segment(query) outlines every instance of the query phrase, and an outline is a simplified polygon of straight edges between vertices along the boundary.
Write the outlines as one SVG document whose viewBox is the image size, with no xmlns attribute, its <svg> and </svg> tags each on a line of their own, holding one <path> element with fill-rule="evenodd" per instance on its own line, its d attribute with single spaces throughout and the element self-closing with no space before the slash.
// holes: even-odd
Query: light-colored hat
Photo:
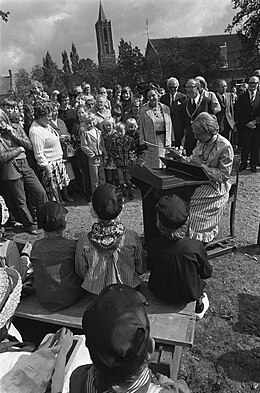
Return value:
<svg viewBox="0 0 260 393">
<path fill-rule="evenodd" d="M 22 288 L 22 280 L 20 275 L 15 269 L 8 267 L 0 268 L 0 328 L 4 327 L 8 321 L 13 315 L 20 301 L 21 294 Z"/>
</svg>

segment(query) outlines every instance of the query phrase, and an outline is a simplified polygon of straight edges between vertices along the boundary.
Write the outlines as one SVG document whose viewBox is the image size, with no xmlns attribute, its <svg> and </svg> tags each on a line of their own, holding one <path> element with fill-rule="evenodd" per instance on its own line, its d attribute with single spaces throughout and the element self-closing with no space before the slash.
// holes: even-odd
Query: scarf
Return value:
<svg viewBox="0 0 260 393">
<path fill-rule="evenodd" d="M 99 393 L 97 392 L 102 391 L 105 393 L 136 393 L 134 392 L 142 393 L 146 393 L 148 390 L 151 380 L 151 375 L 150 371 L 147 366 L 141 374 L 129 387 L 125 388 L 121 388 L 118 386 L 112 386 L 111 388 L 107 388 L 107 389 L 104 387 L 100 389 L 101 388 L 96 387 L 96 376 L 97 378 L 95 366 L 92 366 L 87 374 L 86 382 L 85 387 L 85 391 L 91 393 Z"/>
<path fill-rule="evenodd" d="M 110 249 L 116 246 L 118 243 L 123 234 L 125 229 L 124 225 L 114 220 L 112 220 L 108 222 L 104 222 L 100 221 L 96 223 L 93 224 L 91 233 L 90 234 L 90 238 L 91 242 L 95 245 L 97 245 L 104 249 Z"/>
</svg>

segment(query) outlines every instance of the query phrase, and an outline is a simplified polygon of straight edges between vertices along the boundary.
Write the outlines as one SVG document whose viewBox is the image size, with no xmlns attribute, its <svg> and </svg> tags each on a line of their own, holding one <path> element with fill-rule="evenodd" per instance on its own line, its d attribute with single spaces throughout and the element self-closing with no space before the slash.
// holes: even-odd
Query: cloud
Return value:
<svg viewBox="0 0 260 393">
<path fill-rule="evenodd" d="M 96 0 L 46 0 L 42 1 L 36 0 L 2 0 L 1 9 L 10 11 L 9 23 L 0 22 L 1 36 L 1 62 L 0 73 L 6 74 L 8 69 L 16 70 L 23 67 L 29 70 L 36 64 L 42 64 L 42 59 L 48 50 L 56 64 L 61 67 L 61 54 L 64 49 L 70 52 L 72 41 L 76 46 L 80 57 L 90 58 L 97 62 L 97 52 L 95 26 L 97 20 L 99 4 Z M 226 26 L 232 19 L 231 5 L 230 0 L 219 0 L 215 2 L 208 0 L 157 0 L 101 0 L 107 18 L 112 21 L 112 26 L 114 45 L 116 51 L 121 37 L 132 42 L 133 46 L 137 45 L 144 54 L 147 41 L 146 20 L 148 20 L 149 38 L 164 38 L 176 36 L 190 36 L 206 34 L 222 34 Z"/>
</svg>

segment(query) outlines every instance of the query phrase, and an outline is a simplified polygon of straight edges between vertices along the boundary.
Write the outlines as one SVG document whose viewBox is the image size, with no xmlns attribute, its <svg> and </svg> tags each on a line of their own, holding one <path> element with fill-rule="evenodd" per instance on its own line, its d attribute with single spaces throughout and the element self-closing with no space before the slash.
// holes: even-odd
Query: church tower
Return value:
<svg viewBox="0 0 260 393">
<path fill-rule="evenodd" d="M 114 51 L 111 25 L 111 21 L 108 21 L 106 17 L 100 0 L 98 20 L 95 25 L 97 41 L 98 53 L 98 60 L 100 68 L 110 68 L 116 65 L 115 51 Z"/>
</svg>

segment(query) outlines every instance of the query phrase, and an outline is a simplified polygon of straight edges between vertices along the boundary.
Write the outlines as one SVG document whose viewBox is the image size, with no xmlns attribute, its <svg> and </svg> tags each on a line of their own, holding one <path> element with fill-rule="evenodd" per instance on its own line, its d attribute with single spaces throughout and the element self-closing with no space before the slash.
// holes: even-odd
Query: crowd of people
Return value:
<svg viewBox="0 0 260 393">
<path fill-rule="evenodd" d="M 40 84 L 35 83 L 29 103 L 18 102 L 11 98 L 4 99 L 0 112 L 0 160 L 1 166 L 0 225 L 23 225 L 24 231 L 37 235 L 37 227 L 43 230 L 43 238 L 34 242 L 31 250 L 24 251 L 33 269 L 34 288 L 39 301 L 49 311 L 56 312 L 73 304 L 85 294 L 94 295 L 94 300 L 84 314 L 82 324 L 86 342 L 93 364 L 79 367 L 73 372 L 70 383 L 70 392 L 131 391 L 140 390 L 151 393 L 166 389 L 181 393 L 190 392 L 185 381 L 174 381 L 159 375 L 157 380 L 148 369 L 149 360 L 154 349 L 154 343 L 150 336 L 150 326 L 144 306 L 145 300 L 139 291 L 143 273 L 150 269 L 148 288 L 162 302 L 181 304 L 196 301 L 196 318 L 201 319 L 209 307 L 209 300 L 205 291 L 205 280 L 211 276 L 213 270 L 208 261 L 205 246 L 217 236 L 219 223 L 229 196 L 230 182 L 234 153 L 232 145 L 241 150 L 240 171 L 246 169 L 249 156 L 252 174 L 259 164 L 260 128 L 260 107 L 259 76 L 256 72 L 249 80 L 247 88 L 239 96 L 235 90 L 227 92 L 227 81 L 219 80 L 217 92 L 208 91 L 206 79 L 201 76 L 188 79 L 185 86 L 186 94 L 179 92 L 179 81 L 174 77 L 167 79 L 167 92 L 154 83 L 148 84 L 146 93 L 135 96 L 129 86 L 116 85 L 113 91 L 103 87 L 93 96 L 90 84 L 85 82 L 70 94 L 54 90 L 49 97 Z M 0 270 L 0 361 L 5 357 L 6 366 L 0 377 L 0 388 L 7 392 L 11 381 L 17 381 L 18 387 L 30 383 L 33 389 L 44 392 L 47 388 L 53 393 L 61 392 L 65 374 L 66 355 L 72 343 L 72 333 L 64 328 L 49 341 L 44 341 L 39 348 L 28 351 L 19 334 L 11 324 L 13 315 L 20 299 L 22 286 L 21 273 L 4 265 Z M 151 169 L 164 167 L 161 158 L 166 156 L 183 163 L 200 167 L 209 181 L 197 188 L 188 202 L 174 194 L 162 196 L 156 205 L 157 227 L 161 235 L 147 244 L 145 249 L 137 233 L 125 227 L 120 220 L 124 198 L 134 199 L 133 185 L 128 170 L 129 164 L 144 165 Z M 85 193 L 86 204 L 91 201 L 96 221 L 89 232 L 82 235 L 78 241 L 64 237 L 67 212 L 63 201 L 73 201 L 72 195 L 74 191 Z M 22 362 L 11 359 L 9 352 L 16 352 L 18 347 L 28 354 Z M 39 379 L 32 382 L 31 374 L 36 366 L 42 368 Z M 17 370 L 28 374 L 26 378 L 19 379 Z"/>
<path fill-rule="evenodd" d="M 185 85 L 185 94 L 178 91 L 180 82 L 174 76 L 167 80 L 167 93 L 156 84 L 150 82 L 145 92 L 133 93 L 130 87 L 117 85 L 113 90 L 102 87 L 92 95 L 90 83 L 84 82 L 69 93 L 54 90 L 49 97 L 39 82 L 35 82 L 26 103 L 9 98 L 3 100 L 0 113 L 0 153 L 2 192 L 11 216 L 8 224 L 17 225 L 22 224 L 26 232 L 36 234 L 36 216 L 42 204 L 48 200 L 65 201 L 73 201 L 72 195 L 73 191 L 85 193 L 87 203 L 91 201 L 92 194 L 100 184 L 110 183 L 120 187 L 125 197 L 127 193 L 130 200 L 134 198 L 133 186 L 127 169 L 130 164 L 138 161 L 138 157 L 145 157 L 145 166 L 160 168 L 163 164 L 159 157 L 164 157 L 168 148 L 175 147 L 190 157 L 198 143 L 193 130 L 193 124 L 198 115 L 205 112 L 217 117 L 218 133 L 232 144 L 241 149 L 241 161 L 240 170 L 246 169 L 250 157 L 251 172 L 256 172 L 259 161 L 259 110 L 260 106 L 259 89 L 259 79 L 257 74 L 251 77 L 244 91 L 237 92 L 235 87 L 228 93 L 226 80 L 219 80 L 216 93 L 209 90 L 205 79 L 201 76 L 188 79 Z"/>
</svg>

